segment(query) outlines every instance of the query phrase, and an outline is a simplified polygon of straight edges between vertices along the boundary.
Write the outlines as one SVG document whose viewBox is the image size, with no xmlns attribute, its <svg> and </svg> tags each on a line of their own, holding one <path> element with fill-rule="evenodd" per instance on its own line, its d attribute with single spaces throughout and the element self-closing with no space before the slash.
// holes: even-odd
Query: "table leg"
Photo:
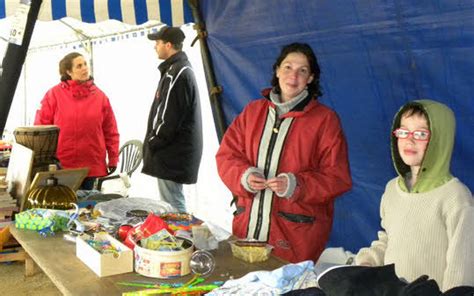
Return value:
<svg viewBox="0 0 474 296">
<path fill-rule="evenodd" d="M 25 254 L 25 276 L 33 276 L 36 272 L 37 270 L 36 265 L 33 259 L 26 253 Z"/>
</svg>

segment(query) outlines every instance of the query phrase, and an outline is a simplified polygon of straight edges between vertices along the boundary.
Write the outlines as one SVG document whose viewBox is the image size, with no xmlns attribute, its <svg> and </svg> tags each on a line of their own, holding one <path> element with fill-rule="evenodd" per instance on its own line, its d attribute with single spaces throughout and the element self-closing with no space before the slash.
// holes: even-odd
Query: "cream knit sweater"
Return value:
<svg viewBox="0 0 474 296">
<path fill-rule="evenodd" d="M 398 185 L 397 177 L 388 183 L 382 198 L 380 210 L 382 228 L 386 231 L 379 231 L 378 235 L 379 239 L 373 242 L 370 247 L 361 249 L 356 256 L 355 264 L 364 264 L 374 266 L 394 263 L 397 275 L 410 282 L 422 275 L 427 275 L 438 283 L 442 291 L 462 285 L 474 286 L 474 206 L 472 194 L 467 187 L 455 177 L 443 185 L 428 192 L 415 194 L 402 191 Z"/>
</svg>

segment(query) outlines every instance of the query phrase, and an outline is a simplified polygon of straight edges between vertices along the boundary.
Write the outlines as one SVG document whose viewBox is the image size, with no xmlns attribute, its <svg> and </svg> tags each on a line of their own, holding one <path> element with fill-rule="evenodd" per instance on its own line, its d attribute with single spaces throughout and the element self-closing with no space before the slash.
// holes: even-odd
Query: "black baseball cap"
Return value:
<svg viewBox="0 0 474 296">
<path fill-rule="evenodd" d="M 164 26 L 157 32 L 148 34 L 147 36 L 149 40 L 160 40 L 174 44 L 179 44 L 183 42 L 185 38 L 185 35 L 181 29 L 177 27 L 172 27 Z"/>
</svg>

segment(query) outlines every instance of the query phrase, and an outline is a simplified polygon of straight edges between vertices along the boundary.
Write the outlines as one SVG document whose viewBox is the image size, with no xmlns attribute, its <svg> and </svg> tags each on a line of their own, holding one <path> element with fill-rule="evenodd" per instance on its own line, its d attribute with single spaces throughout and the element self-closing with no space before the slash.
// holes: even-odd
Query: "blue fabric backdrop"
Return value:
<svg viewBox="0 0 474 296">
<path fill-rule="evenodd" d="M 392 117 L 401 105 L 412 99 L 429 98 L 445 103 L 453 109 L 457 118 L 457 133 L 452 168 L 453 173 L 474 191 L 474 0 L 432 1 L 425 0 L 325 1 L 291 0 L 227 1 L 201 0 L 203 16 L 209 33 L 208 42 L 219 85 L 223 86 L 222 104 L 228 124 L 249 101 L 259 97 L 261 88 L 269 86 L 272 66 L 282 45 L 296 41 L 309 43 L 317 54 L 322 71 L 321 78 L 324 95 L 321 101 L 336 110 L 340 116 L 349 145 L 350 163 L 354 185 L 352 191 L 337 199 L 334 226 L 329 246 L 342 246 L 354 252 L 374 239 L 379 228 L 379 203 L 385 185 L 395 174 L 390 158 L 389 135 Z"/>
</svg>

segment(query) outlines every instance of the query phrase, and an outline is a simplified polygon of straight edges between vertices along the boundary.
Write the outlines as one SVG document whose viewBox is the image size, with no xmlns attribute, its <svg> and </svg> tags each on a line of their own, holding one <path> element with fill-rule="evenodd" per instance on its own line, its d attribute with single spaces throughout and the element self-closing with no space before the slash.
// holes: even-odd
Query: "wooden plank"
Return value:
<svg viewBox="0 0 474 296">
<path fill-rule="evenodd" d="M 34 275 L 36 270 L 34 261 L 28 255 L 14 238 L 10 235 L 9 228 L 5 229 L 6 235 L 8 240 L 2 245 L 0 245 L 0 262 L 21 261 L 25 261 L 25 275 L 30 276 Z"/>
<path fill-rule="evenodd" d="M 26 256 L 26 254 L 24 250 L 20 248 L 10 248 L 12 249 L 7 249 L 0 252 L 0 262 L 20 261 L 24 261 Z"/>
<path fill-rule="evenodd" d="M 13 248 L 9 247 L 11 248 L 6 248 L 2 251 L 0 253 L 0 262 L 23 261 L 25 261 L 25 276 L 31 276 L 35 274 L 37 270 L 36 265 L 29 255 L 24 251 L 22 247 L 17 247 Z"/>
<path fill-rule="evenodd" d="M 133 281 L 170 283 L 175 282 L 185 282 L 191 279 L 192 275 L 190 275 L 175 279 L 156 279 L 142 276 L 136 273 L 130 273 L 100 278 L 75 256 L 75 244 L 71 242 L 64 240 L 61 233 L 44 238 L 35 231 L 19 230 L 11 225 L 10 232 L 18 241 L 35 262 L 52 281 L 64 295 L 120 295 L 124 292 L 141 290 L 142 288 L 120 286 L 115 283 L 122 281 Z M 215 258 L 216 262 L 216 268 L 207 281 L 227 281 L 230 277 L 238 278 L 252 271 L 259 270 L 272 270 L 288 263 L 273 256 L 265 262 L 253 263 L 248 263 L 233 257 L 228 243 L 224 242 L 219 244 L 219 249 L 211 251 Z"/>
</svg>

